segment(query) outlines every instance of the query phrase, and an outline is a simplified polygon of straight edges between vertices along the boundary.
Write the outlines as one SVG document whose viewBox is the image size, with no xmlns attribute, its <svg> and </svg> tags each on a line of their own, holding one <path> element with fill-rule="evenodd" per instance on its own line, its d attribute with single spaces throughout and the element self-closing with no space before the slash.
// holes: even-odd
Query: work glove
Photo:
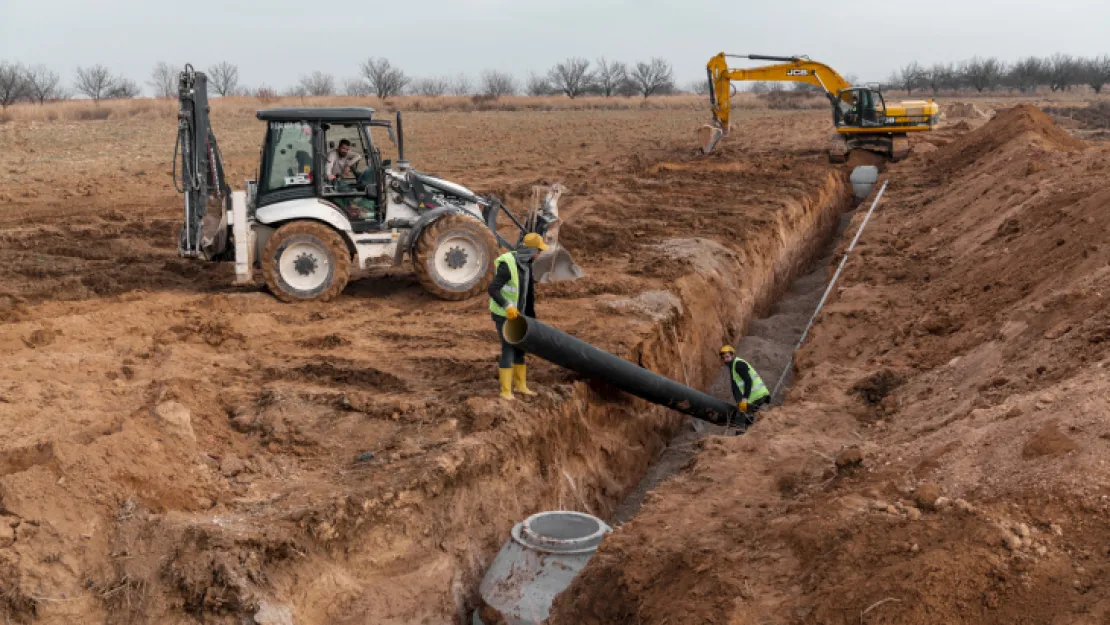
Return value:
<svg viewBox="0 0 1110 625">
<path fill-rule="evenodd" d="M 508 320 L 514 320 L 520 316 L 519 310 L 515 306 L 511 305 L 506 308 L 506 316 Z"/>
<path fill-rule="evenodd" d="M 748 403 L 746 399 L 742 399 L 738 404 L 738 408 L 741 412 L 746 414 L 748 409 Z"/>
</svg>

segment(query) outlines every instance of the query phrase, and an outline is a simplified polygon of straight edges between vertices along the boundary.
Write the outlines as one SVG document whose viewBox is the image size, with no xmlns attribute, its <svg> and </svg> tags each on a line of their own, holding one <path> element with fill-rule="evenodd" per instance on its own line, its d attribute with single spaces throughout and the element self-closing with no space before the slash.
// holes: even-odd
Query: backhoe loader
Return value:
<svg viewBox="0 0 1110 625">
<path fill-rule="evenodd" d="M 446 300 L 463 300 L 483 293 L 492 280 L 499 248 L 514 249 L 529 231 L 542 235 L 550 248 L 532 265 L 538 282 L 575 279 L 584 274 L 557 241 L 560 221 L 556 202 L 564 189 L 556 184 L 533 190 L 533 205 L 522 220 L 513 215 L 496 196 L 478 194 L 461 185 L 413 169 L 405 159 L 401 111 L 396 112 L 396 126 L 364 107 L 302 107 L 259 110 L 255 116 L 265 124 L 258 177 L 247 181 L 245 191 L 232 191 L 225 179 L 223 159 L 210 124 L 206 75 L 187 65 L 179 78 L 178 138 L 174 157 L 174 180 L 185 201 L 185 218 L 177 236 L 179 256 L 235 263 L 236 284 L 252 284 L 257 270 L 273 295 L 283 301 L 328 301 L 339 295 L 354 272 L 411 261 L 418 280 L 427 292 Z M 397 148 L 398 160 L 383 159 L 371 133 L 374 129 L 385 132 Z M 509 230 L 507 239 L 498 227 Z"/>
<path fill-rule="evenodd" d="M 899 160 L 908 152 L 908 133 L 932 130 L 938 120 L 939 107 L 932 101 L 913 100 L 888 105 L 877 86 L 854 87 L 831 67 L 803 56 L 783 57 L 756 55 L 732 55 L 721 52 L 709 60 L 707 70 L 713 121 L 698 130 L 702 151 L 708 155 L 730 128 L 730 99 L 733 93 L 732 81 L 782 81 L 806 83 L 819 87 L 831 103 L 835 132 L 829 143 L 829 161 L 842 163 L 852 149 L 864 149 L 877 152 L 892 160 Z M 730 68 L 725 58 L 739 58 L 757 61 L 770 61 L 774 64 L 748 68 Z"/>
</svg>

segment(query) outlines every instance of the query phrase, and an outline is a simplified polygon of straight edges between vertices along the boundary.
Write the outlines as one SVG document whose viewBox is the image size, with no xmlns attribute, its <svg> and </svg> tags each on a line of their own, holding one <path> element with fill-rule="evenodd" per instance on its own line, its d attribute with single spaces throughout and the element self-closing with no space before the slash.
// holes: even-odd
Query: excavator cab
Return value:
<svg viewBox="0 0 1110 625">
<path fill-rule="evenodd" d="M 886 118 L 886 107 L 884 98 L 879 90 L 868 87 L 855 87 L 839 91 L 837 98 L 837 105 L 834 109 L 834 124 L 838 127 L 848 126 L 855 127 L 882 126 Z"/>
</svg>

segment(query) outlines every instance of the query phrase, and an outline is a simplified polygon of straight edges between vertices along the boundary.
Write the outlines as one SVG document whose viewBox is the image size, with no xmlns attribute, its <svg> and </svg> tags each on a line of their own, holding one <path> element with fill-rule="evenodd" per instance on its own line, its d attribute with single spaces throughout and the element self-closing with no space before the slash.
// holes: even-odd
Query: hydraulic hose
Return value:
<svg viewBox="0 0 1110 625">
<path fill-rule="evenodd" d="M 646 369 L 595 347 L 532 318 L 520 316 L 505 323 L 503 333 L 506 341 L 548 361 L 590 378 L 606 382 L 634 396 L 708 422 L 719 424 L 738 423 L 740 415 L 735 406 Z"/>
</svg>

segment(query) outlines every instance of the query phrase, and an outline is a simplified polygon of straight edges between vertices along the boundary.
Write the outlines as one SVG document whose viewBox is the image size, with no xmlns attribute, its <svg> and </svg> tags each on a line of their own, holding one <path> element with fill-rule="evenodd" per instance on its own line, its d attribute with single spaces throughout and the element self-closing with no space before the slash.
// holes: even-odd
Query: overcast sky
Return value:
<svg viewBox="0 0 1110 625">
<path fill-rule="evenodd" d="M 915 59 L 925 63 L 960 60 L 977 54 L 1011 60 L 1028 54 L 1047 55 L 1058 51 L 1082 56 L 1110 53 L 1110 0 L 928 0 L 924 2 L 842 2 L 826 0 L 553 0 L 428 0 L 403 2 L 264 0 L 256 5 L 239 0 L 0 0 L 0 60 L 49 65 L 70 82 L 76 65 L 99 63 L 140 83 L 145 83 L 155 62 L 193 63 L 199 70 L 224 59 L 238 65 L 244 85 L 264 83 L 279 89 L 295 83 L 300 76 L 320 68 L 342 78 L 356 76 L 360 60 L 385 56 L 412 76 L 469 74 L 477 77 L 485 68 L 508 71 L 522 78 L 569 56 L 635 61 L 659 55 L 673 63 L 680 86 L 703 77 L 706 60 L 718 51 L 780 55 L 805 54 L 866 81 L 884 79 L 893 68 Z"/>
</svg>

